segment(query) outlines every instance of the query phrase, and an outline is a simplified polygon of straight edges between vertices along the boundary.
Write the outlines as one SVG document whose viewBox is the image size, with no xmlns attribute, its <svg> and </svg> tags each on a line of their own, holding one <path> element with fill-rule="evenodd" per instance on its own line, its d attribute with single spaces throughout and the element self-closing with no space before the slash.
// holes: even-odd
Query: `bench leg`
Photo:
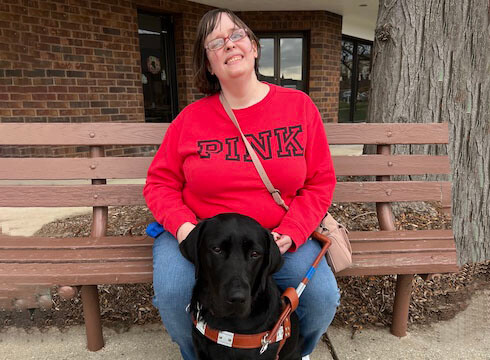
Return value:
<svg viewBox="0 0 490 360">
<path fill-rule="evenodd" d="M 396 336 L 401 337 L 406 336 L 409 308 L 411 296 L 413 275 L 409 274 L 410 275 L 397 275 L 396 291 L 395 296 L 393 308 L 393 316 L 391 329 L 391 333 Z"/>
<path fill-rule="evenodd" d="M 87 345 L 88 350 L 93 351 L 99 350 L 104 346 L 104 342 L 102 332 L 99 302 L 98 290 L 96 285 L 84 285 L 81 289 L 81 295 L 83 306 L 84 317 L 86 329 Z"/>
</svg>

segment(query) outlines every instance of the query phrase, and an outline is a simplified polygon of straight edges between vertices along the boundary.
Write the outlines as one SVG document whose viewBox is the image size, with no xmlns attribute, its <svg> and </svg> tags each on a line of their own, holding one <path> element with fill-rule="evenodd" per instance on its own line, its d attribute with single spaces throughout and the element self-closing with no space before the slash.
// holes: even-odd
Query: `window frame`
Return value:
<svg viewBox="0 0 490 360">
<path fill-rule="evenodd" d="M 310 34 L 306 31 L 275 31 L 273 32 L 255 32 L 256 36 L 261 40 L 261 38 L 274 38 L 274 78 L 275 84 L 281 86 L 280 83 L 280 42 L 281 38 L 303 38 L 302 61 L 302 78 L 304 85 L 304 89 L 300 90 L 308 94 L 309 92 L 309 64 Z"/>
</svg>

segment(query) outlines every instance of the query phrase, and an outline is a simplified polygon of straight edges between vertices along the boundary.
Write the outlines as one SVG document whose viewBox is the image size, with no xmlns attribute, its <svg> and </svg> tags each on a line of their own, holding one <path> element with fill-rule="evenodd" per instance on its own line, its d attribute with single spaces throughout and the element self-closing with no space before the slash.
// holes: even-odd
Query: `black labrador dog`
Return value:
<svg viewBox="0 0 490 360">
<path fill-rule="evenodd" d="M 205 220 L 198 224 L 180 245 L 182 255 L 195 265 L 196 282 L 193 291 L 190 307 L 191 312 L 196 319 L 198 303 L 202 308 L 199 313 L 200 317 L 210 328 L 240 334 L 255 334 L 272 330 L 282 311 L 281 293 L 271 276 L 282 267 L 282 257 L 271 233 L 250 217 L 233 213 L 225 213 Z M 210 340 L 194 327 L 192 337 L 198 359 L 205 360 L 237 359 L 242 360 L 254 359 L 267 360 L 275 360 L 279 346 L 278 342 L 270 344 L 265 352 L 259 355 L 260 349 L 239 349 L 221 345 Z M 300 347 L 299 324 L 297 316 L 294 312 L 291 316 L 291 335 L 287 340 L 279 355 L 280 360 L 301 360 Z"/>
</svg>

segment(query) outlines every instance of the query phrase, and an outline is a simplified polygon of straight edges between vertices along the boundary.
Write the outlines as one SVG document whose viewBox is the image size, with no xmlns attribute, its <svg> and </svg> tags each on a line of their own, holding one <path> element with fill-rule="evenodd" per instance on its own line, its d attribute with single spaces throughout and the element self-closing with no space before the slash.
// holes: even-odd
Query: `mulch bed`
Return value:
<svg viewBox="0 0 490 360">
<path fill-rule="evenodd" d="M 490 261 L 478 264 L 466 265 L 457 274 L 447 274 L 435 276 L 426 281 L 417 276 L 414 282 L 412 299 L 410 306 L 409 324 L 424 324 L 452 318 L 459 312 L 467 307 L 468 301 L 476 290 L 490 287 Z M 334 320 L 334 325 L 349 327 L 354 331 L 371 326 L 388 326 L 391 322 L 396 276 L 339 277 L 338 282 L 342 297 L 341 303 Z M 123 331 L 135 324 L 144 324 L 160 322 L 159 314 L 151 302 L 153 291 L 151 284 L 138 284 L 136 285 L 121 285 L 99 286 L 102 319 L 103 325 Z M 84 323 L 81 302 L 79 297 L 67 301 L 56 296 L 56 288 L 52 291 L 54 305 L 52 309 L 47 311 L 37 310 L 32 313 L 12 311 L 0 312 L 0 327 L 13 326 L 44 329 L 55 326 L 61 329 L 71 325 Z M 395 208 L 396 224 L 399 229 L 450 229 L 451 220 L 438 207 L 432 204 L 422 203 L 413 205 L 400 205 Z M 134 234 L 143 235 L 146 224 L 154 220 L 151 214 L 145 207 L 114 207 L 109 209 L 109 224 L 108 235 Z M 364 204 L 333 205 L 330 212 L 351 231 L 378 229 L 378 224 L 374 205 Z M 90 234 L 91 215 L 83 215 L 55 221 L 45 225 L 35 236 L 86 236 Z"/>
</svg>

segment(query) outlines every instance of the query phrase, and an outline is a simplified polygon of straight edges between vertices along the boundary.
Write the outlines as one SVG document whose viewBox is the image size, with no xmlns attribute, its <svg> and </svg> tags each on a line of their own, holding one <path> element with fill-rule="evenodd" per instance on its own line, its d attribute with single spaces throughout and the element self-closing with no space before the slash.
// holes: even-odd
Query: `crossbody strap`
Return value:
<svg viewBox="0 0 490 360">
<path fill-rule="evenodd" d="M 255 167 L 260 177 L 267 189 L 270 193 L 274 199 L 277 204 L 288 210 L 289 208 L 285 203 L 280 194 L 280 191 L 273 186 L 255 151 L 242 131 L 238 122 L 229 104 L 226 99 L 222 93 L 220 93 L 219 98 L 226 112 L 233 123 L 236 126 L 240 133 L 244 143 Z"/>
</svg>

